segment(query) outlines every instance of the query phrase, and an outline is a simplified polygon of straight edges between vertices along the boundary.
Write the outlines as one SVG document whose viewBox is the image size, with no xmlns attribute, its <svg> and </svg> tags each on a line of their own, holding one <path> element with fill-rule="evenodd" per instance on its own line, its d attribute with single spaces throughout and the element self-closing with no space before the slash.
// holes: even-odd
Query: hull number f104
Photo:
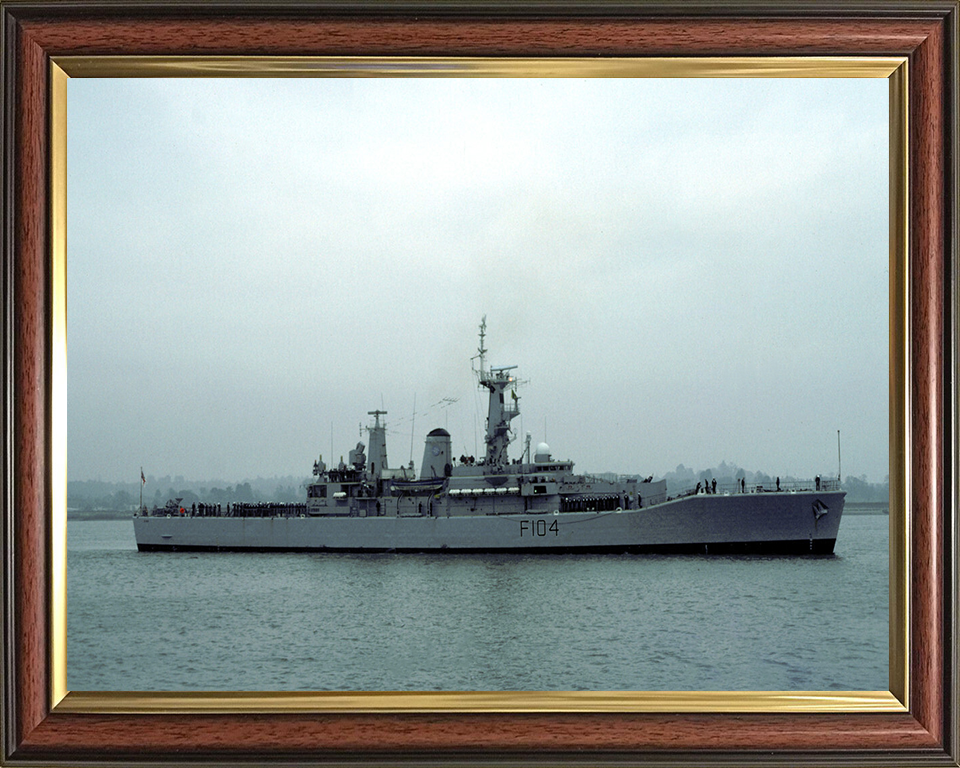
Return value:
<svg viewBox="0 0 960 768">
<path fill-rule="evenodd" d="M 552 533 L 554 536 L 558 536 L 559 528 L 558 521 L 554 520 L 548 525 L 546 520 L 542 519 L 532 521 L 526 520 L 520 520 L 520 537 L 532 536 L 537 537 L 543 537 Z"/>
</svg>

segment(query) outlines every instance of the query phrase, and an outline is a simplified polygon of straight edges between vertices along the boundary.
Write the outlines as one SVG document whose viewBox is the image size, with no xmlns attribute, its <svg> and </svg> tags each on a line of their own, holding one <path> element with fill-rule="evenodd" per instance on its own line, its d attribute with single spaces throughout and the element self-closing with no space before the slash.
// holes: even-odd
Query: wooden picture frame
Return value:
<svg viewBox="0 0 960 768">
<path fill-rule="evenodd" d="M 2 2 L 3 50 L 4 532 L 4 703 L 2 759 L 13 765 L 82 762 L 496 762 L 764 763 L 958 764 L 956 645 L 956 409 L 957 2 L 930 2 L 843 6 L 827 3 L 672 5 L 662 4 L 434 5 L 280 4 L 101 3 Z M 863 56 L 906 57 L 908 76 L 906 124 L 909 174 L 903 200 L 909 227 L 891 230 L 891 240 L 903 239 L 909 262 L 904 284 L 891 286 L 891 304 L 903 303 L 909 332 L 890 341 L 903 346 L 908 365 L 902 387 L 910 399 L 902 426 L 890 425 L 909 482 L 901 489 L 911 514 L 905 543 L 908 572 L 905 708 L 865 712 L 679 712 L 667 702 L 661 711 L 542 711 L 534 704 L 521 714 L 498 711 L 350 711 L 256 711 L 256 705 L 225 712 L 178 697 L 148 713 L 123 714 L 62 706 L 54 677 L 52 592 L 61 587 L 50 543 L 58 507 L 53 419 L 61 396 L 53 372 L 62 353 L 50 331 L 55 326 L 51 257 L 62 222 L 51 222 L 53 185 L 65 179 L 50 168 L 58 109 L 56 58 L 117 56 L 335 56 L 598 57 Z"/>
</svg>

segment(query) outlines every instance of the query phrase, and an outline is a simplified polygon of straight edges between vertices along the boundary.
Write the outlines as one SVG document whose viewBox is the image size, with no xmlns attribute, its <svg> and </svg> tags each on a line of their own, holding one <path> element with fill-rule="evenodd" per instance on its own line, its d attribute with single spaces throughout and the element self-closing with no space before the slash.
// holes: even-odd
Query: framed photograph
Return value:
<svg viewBox="0 0 960 768">
<path fill-rule="evenodd" d="M 741 7 L 735 3 L 710 12 L 659 6 L 4 6 L 5 402 L 4 759 L 22 763 L 97 759 L 98 761 L 558 761 L 815 763 L 828 758 L 868 764 L 919 756 L 944 764 L 957 764 L 955 447 L 956 70 L 944 64 L 955 56 L 956 3 L 924 5 L 925 14 L 891 4 L 883 13 L 840 12 L 834 7 Z M 377 324 L 355 305 L 373 301 L 386 285 L 409 300 L 439 276 L 504 287 L 497 313 L 524 305 L 512 270 L 542 276 L 529 291 L 539 297 L 552 290 L 549 310 L 534 300 L 527 315 L 489 326 L 505 336 L 504 349 L 516 356 L 531 342 L 510 340 L 519 327 L 550 321 L 572 340 L 577 329 L 563 320 L 564 309 L 581 299 L 586 336 L 605 329 L 603 283 L 588 278 L 605 269 L 590 250 L 610 250 L 638 235 L 624 230 L 611 191 L 598 184 L 590 213 L 593 225 L 577 228 L 564 195 L 574 186 L 550 163 L 550 151 L 568 158 L 582 147 L 582 170 L 640 154 L 635 134 L 609 134 L 599 115 L 618 103 L 622 121 L 639 114 L 639 104 L 672 95 L 698 108 L 671 115 L 674 144 L 645 146 L 655 158 L 643 170 L 677 169 L 687 122 L 712 118 L 705 83 L 716 82 L 721 101 L 756 104 L 765 96 L 742 85 L 814 77 L 833 88 L 831 98 L 851 102 L 850 78 L 872 78 L 886 103 L 888 134 L 881 158 L 857 181 L 836 161 L 835 202 L 817 202 L 850 242 L 867 237 L 880 243 L 889 272 L 860 280 L 865 308 L 839 320 L 857 331 L 864 315 L 888 319 L 888 357 L 859 384 L 864 405 L 878 391 L 890 415 L 871 442 L 889 441 L 889 688 L 816 682 L 815 690 L 793 690 L 804 676 L 755 677 L 757 691 L 707 671 L 696 681 L 672 677 L 668 666 L 654 690 L 633 691 L 627 656 L 614 656 L 606 676 L 506 678 L 488 685 L 478 678 L 448 674 L 439 690 L 417 678 L 292 684 L 293 692 L 271 693 L 270 683 L 235 676 L 222 686 L 136 677 L 119 667 L 105 690 L 72 691 L 67 651 L 67 443 L 69 438 L 112 447 L 99 453 L 142 451 L 118 413 L 157 404 L 150 445 L 164 446 L 164 366 L 152 369 L 140 359 L 142 382 L 111 398 L 117 413 L 113 434 L 76 420 L 67 436 L 66 311 L 68 242 L 72 258 L 83 249 L 89 223 L 119 230 L 99 242 L 99 257 L 81 260 L 70 285 L 88 286 L 70 310 L 85 323 L 84 308 L 101 291 L 103 307 L 113 307 L 78 334 L 73 373 L 109 364 L 115 346 L 99 355 L 91 342 L 124 321 L 113 296 L 128 291 L 131 303 L 160 322 L 151 334 L 170 338 L 169 371 L 201 370 L 202 346 L 194 353 L 166 328 L 193 324 L 208 345 L 253 338 L 283 307 L 299 303 L 307 315 L 319 293 L 334 337 L 399 334 L 389 345 L 405 359 L 419 354 L 407 337 L 430 332 L 430 311 L 403 327 L 385 311 Z M 368 147 L 338 144 L 337 165 L 310 181 L 326 189 L 323 204 L 308 201 L 297 166 L 315 144 L 330 139 L 332 128 L 290 116 L 283 104 L 302 103 L 319 76 L 329 83 L 324 106 L 335 116 L 346 102 L 364 103 L 369 113 L 349 112 Z M 455 427 L 469 466 L 469 437 L 454 398 L 434 390 L 404 418 L 364 389 L 362 403 L 340 399 L 332 410 L 384 408 L 404 427 L 392 433 L 413 459 L 415 438 L 428 428 Z M 777 286 L 750 281 L 748 269 L 720 244 L 717 262 L 693 259 L 686 284 L 709 307 L 710 293 L 734 286 L 754 297 Z M 726 156 L 705 147 L 691 152 L 688 175 L 661 185 L 675 199 L 686 193 L 692 218 L 698 167 L 720 162 L 790 165 L 788 147 L 753 145 Z M 228 269 L 202 275 L 205 267 L 193 250 L 219 248 L 255 259 L 254 251 L 282 245 L 290 260 L 248 262 L 261 271 L 262 289 L 234 280 Z M 693 336 L 689 353 L 707 363 L 733 358 L 760 375 L 777 365 L 776 350 L 748 350 L 733 336 Z M 183 411 L 184 460 L 199 468 L 210 454 L 204 442 L 238 449 L 222 451 L 220 462 L 239 461 L 241 438 Z M 479 370 L 485 372 L 484 324 L 478 317 L 452 323 L 441 305 L 444 352 L 421 373 L 427 379 L 472 356 L 476 338 L 450 338 L 480 325 Z M 286 357 L 239 345 L 217 358 L 214 375 L 235 382 L 280 370 Z M 123 251 L 170 246 L 169 238 L 152 238 L 151 223 L 169 229 L 177 217 L 179 253 L 145 276 L 157 290 L 138 290 Z M 799 91 L 766 104 L 764 115 L 778 125 L 801 123 L 815 112 L 816 93 Z M 564 443 L 584 432 L 534 408 L 522 431 L 536 435 L 538 462 L 551 431 Z M 339 279 L 285 291 L 311 262 L 343 275 L 344 270 L 369 288 L 347 297 Z M 802 257 L 781 278 L 793 286 L 775 303 L 788 315 L 791 300 L 810 305 Z M 558 242 L 581 241 L 577 269 L 560 269 L 554 281 L 543 281 Z M 259 190 L 256 162 L 288 163 L 289 188 Z M 857 194 L 858 182 L 875 188 L 861 193 L 876 214 L 876 186 L 890 182 L 878 224 L 843 200 Z M 219 165 L 234 205 L 212 204 L 202 165 Z M 331 462 L 357 425 L 353 412 L 329 424 Z M 139 144 L 115 134 L 109 103 L 140 126 Z M 375 260 L 390 251 L 393 273 L 374 279 L 358 253 Z M 211 136 L 228 136 L 234 159 L 202 148 Z M 523 133 L 535 139 L 542 164 L 530 171 L 530 147 L 510 140 Z M 799 204 L 808 197 L 801 167 L 788 174 Z M 783 322 L 794 333 L 823 336 L 823 325 Z M 70 379 L 70 396 L 98 384 L 89 374 Z M 642 260 L 643 269 L 668 282 L 683 276 Z M 393 362 L 407 398 L 417 374 Z M 374 134 L 376 101 L 395 124 Z M 469 178 L 472 194 L 460 200 L 449 177 Z M 548 344 L 536 364 L 557 382 Z M 400 224 L 433 233 L 390 240 Z M 258 228 L 249 224 L 259 214 L 292 226 Z M 755 198 L 764 174 L 739 174 Z M 585 340 L 576 341 L 587 367 L 599 367 Z M 492 223 L 483 232 L 470 231 L 471 211 Z M 629 312 L 618 317 L 634 337 L 643 331 Z M 705 222 L 695 227 L 706 247 L 718 250 Z M 587 440 L 593 462 L 617 459 Z M 429 277 L 406 288 L 405 273 L 418 268 Z M 420 136 L 416 123 L 444 126 L 440 134 Z M 262 348 L 292 329 L 271 326 Z M 203 515 L 205 496 L 179 514 Z M 542 123 L 516 120 L 518 103 Z M 181 123 L 197 144 L 172 139 Z M 206 472 L 229 478 L 229 467 L 210 463 Z M 709 408 L 694 421 L 725 423 Z M 671 387 L 695 389 L 689 371 Z M 745 216 L 733 189 L 730 215 Z M 303 239 L 304 221 L 317 221 L 317 232 Z M 673 153 L 669 166 L 656 166 L 655 156 Z M 217 218 L 217 210 L 239 211 L 239 219 Z M 797 475 L 814 474 L 796 455 Z M 804 343 L 784 331 L 784 348 Z M 498 231 L 514 243 L 493 248 Z M 625 181 L 617 192 L 641 198 Z M 553 130 L 563 124 L 577 145 Z M 282 375 L 267 386 L 291 388 Z M 445 237 L 444 227 L 455 225 L 458 239 Z M 104 641 L 107 656 L 125 655 Z M 731 338 L 732 355 L 716 349 Z M 741 240 L 739 252 L 761 247 Z M 361 371 L 363 355 L 346 364 Z"/>
</svg>

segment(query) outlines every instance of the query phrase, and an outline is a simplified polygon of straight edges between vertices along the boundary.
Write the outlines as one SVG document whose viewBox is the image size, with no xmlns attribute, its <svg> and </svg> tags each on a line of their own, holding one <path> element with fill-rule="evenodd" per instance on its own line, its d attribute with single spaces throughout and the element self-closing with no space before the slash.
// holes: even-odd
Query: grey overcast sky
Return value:
<svg viewBox="0 0 960 768">
<path fill-rule="evenodd" d="M 233 481 L 260 476 L 308 474 L 317 455 L 336 461 L 358 442 L 369 409 L 387 409 L 389 464 L 420 462 L 424 435 L 438 425 L 451 431 L 454 452 L 481 455 L 485 405 L 471 372 L 480 319 L 487 314 L 489 364 L 519 366 L 521 407 L 511 456 L 519 456 L 526 431 L 583 471 L 663 474 L 681 463 L 700 470 L 725 460 L 751 470 L 806 477 L 837 472 L 837 429 L 843 432 L 843 473 L 882 482 L 888 471 L 887 81 L 878 79 L 333 79 L 71 79 L 68 88 L 68 471 L 70 479 L 136 480 L 140 473 Z"/>
</svg>

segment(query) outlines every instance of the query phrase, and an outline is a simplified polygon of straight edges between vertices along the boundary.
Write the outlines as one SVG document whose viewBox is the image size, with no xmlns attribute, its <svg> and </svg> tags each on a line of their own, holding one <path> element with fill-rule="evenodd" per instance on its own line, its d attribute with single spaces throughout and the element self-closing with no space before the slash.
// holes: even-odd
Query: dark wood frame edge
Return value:
<svg viewBox="0 0 960 768">
<path fill-rule="evenodd" d="M 46 588 L 50 485 L 46 463 L 49 447 L 49 269 L 47 264 L 46 167 L 49 57 L 54 54 L 170 51 L 171 39 L 146 34 L 122 51 L 91 39 L 90 29 L 110 30 L 119 20 L 145 31 L 185 13 L 187 26 L 210 10 L 209 3 L 3 3 L 3 141 L 4 451 L 3 462 L 4 538 L 4 632 L 3 762 L 30 764 L 98 758 L 122 762 L 168 760 L 175 749 L 181 762 L 259 760 L 357 762 L 491 762 L 564 762 L 673 764 L 693 760 L 706 763 L 928 764 L 957 766 L 956 692 L 956 531 L 950 505 L 955 501 L 956 199 L 956 3 L 890 2 L 835 6 L 824 3 L 728 3 L 710 15 L 699 3 L 676 20 L 677 5 L 605 3 L 589 15 L 577 2 L 523 8 L 515 3 L 487 3 L 467 14 L 474 36 L 460 46 L 499 53 L 570 55 L 549 22 L 562 19 L 564 29 L 608 21 L 620 30 L 642 18 L 692 27 L 720 20 L 726 31 L 724 42 L 700 43 L 696 53 L 746 52 L 756 19 L 795 28 L 806 22 L 859 17 L 863 24 L 898 26 L 900 49 L 872 52 L 910 56 L 911 210 L 911 241 L 914 386 L 913 504 L 916 509 L 912 559 L 915 569 L 912 622 L 915 652 L 911 658 L 912 711 L 906 715 L 697 715 L 524 715 L 346 715 L 308 718 L 313 733 L 327 728 L 327 746 L 285 741 L 291 727 L 306 720 L 293 715 L 193 716 L 190 728 L 206 733 L 206 747 L 183 736 L 183 718 L 174 715 L 119 717 L 49 713 Z M 309 10 L 309 23 L 321 25 L 370 13 L 370 20 L 405 25 L 412 35 L 396 53 L 431 52 L 451 43 L 436 33 L 446 23 L 460 24 L 464 5 L 405 6 L 385 14 L 384 7 L 334 3 Z M 254 6 L 218 3 L 218 19 L 229 9 L 244 12 L 244 23 L 285 13 L 307 14 L 300 4 Z M 810 53 L 817 43 L 785 35 L 776 53 Z M 210 747 L 221 734 L 240 736 L 239 730 L 255 733 L 254 741 Z M 540 41 L 510 37 L 511 24 L 545 31 Z M 634 35 L 606 40 L 607 49 L 638 47 Z M 746 16 L 739 40 L 726 16 Z M 709 740 L 692 746 L 689 731 L 695 725 Z M 59 31 L 80 24 L 86 33 L 56 37 Z M 492 40 L 475 31 L 478 18 L 485 30 L 499 29 Z M 362 749 L 368 739 L 388 745 L 388 749 Z M 764 754 L 775 736 L 784 751 Z M 433 23 L 434 38 L 416 40 Z M 717 727 L 735 735 L 718 742 Z M 346 45 L 369 46 L 371 40 L 354 39 Z M 640 53 L 663 52 L 650 45 Z"/>
</svg>

